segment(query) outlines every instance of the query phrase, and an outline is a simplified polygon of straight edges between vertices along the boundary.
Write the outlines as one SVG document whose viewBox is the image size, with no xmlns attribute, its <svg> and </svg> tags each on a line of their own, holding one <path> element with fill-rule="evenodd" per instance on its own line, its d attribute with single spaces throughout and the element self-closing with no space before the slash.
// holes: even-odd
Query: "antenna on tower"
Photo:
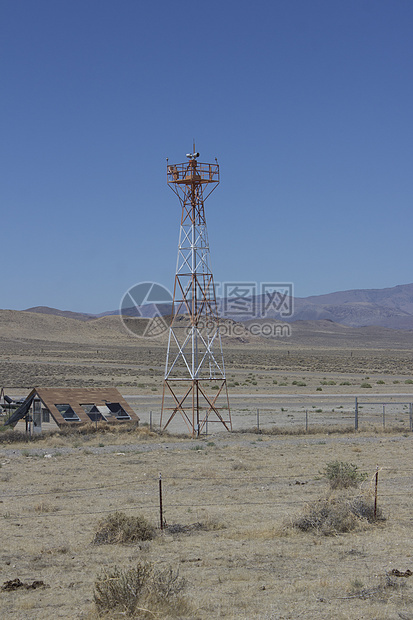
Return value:
<svg viewBox="0 0 413 620">
<path fill-rule="evenodd" d="M 198 158 L 200 155 L 200 153 L 195 151 L 195 141 L 193 141 L 193 152 L 191 153 L 186 154 L 186 157 L 190 159 L 190 160 Z"/>
<path fill-rule="evenodd" d="M 179 199 L 182 209 L 178 254 L 165 369 L 160 426 L 164 431 L 177 414 L 181 415 L 192 436 L 198 436 L 203 432 L 208 433 L 208 423 L 221 422 L 228 431 L 232 430 L 232 426 L 221 339 L 214 281 L 210 265 L 210 257 L 204 205 L 205 200 L 219 184 L 219 164 L 199 163 L 194 141 L 192 154 L 187 154 L 189 162 L 167 166 L 167 182 Z"/>
</svg>

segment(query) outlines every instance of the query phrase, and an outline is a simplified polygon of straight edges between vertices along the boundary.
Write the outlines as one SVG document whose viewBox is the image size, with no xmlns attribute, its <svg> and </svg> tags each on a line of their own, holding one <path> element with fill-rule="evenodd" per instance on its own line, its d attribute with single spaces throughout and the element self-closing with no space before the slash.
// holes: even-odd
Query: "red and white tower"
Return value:
<svg viewBox="0 0 413 620">
<path fill-rule="evenodd" d="M 193 153 L 187 155 L 188 162 L 167 166 L 167 182 L 179 199 L 182 209 L 178 253 L 164 381 L 160 427 L 165 430 L 178 412 L 182 417 L 193 437 L 207 431 L 209 422 L 221 422 L 229 432 L 232 427 L 219 323 L 219 319 L 214 282 L 210 264 L 210 255 L 204 207 L 204 202 L 219 183 L 219 164 L 200 163 L 194 146 Z"/>
</svg>

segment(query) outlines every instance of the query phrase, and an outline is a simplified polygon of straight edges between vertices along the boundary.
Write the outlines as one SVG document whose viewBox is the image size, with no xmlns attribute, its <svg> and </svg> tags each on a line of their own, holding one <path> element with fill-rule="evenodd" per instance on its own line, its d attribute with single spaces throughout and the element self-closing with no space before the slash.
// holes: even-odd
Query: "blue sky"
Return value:
<svg viewBox="0 0 413 620">
<path fill-rule="evenodd" d="M 0 199 L 2 240 L 0 308 L 23 309 L 37 304 L 96 313 L 117 308 L 125 291 L 137 282 L 152 280 L 172 288 L 175 271 L 180 213 L 179 201 L 166 185 L 166 156 L 172 162 L 183 162 L 194 137 L 203 162 L 219 159 L 222 183 L 205 204 L 214 276 L 217 281 L 294 282 L 297 297 L 353 288 L 379 288 L 412 282 L 413 124 L 413 3 L 409 0 L 259 0 L 183 1 L 95 0 L 2 0 L 0 7 L 1 119 L 0 163 L 1 167 Z"/>
</svg>

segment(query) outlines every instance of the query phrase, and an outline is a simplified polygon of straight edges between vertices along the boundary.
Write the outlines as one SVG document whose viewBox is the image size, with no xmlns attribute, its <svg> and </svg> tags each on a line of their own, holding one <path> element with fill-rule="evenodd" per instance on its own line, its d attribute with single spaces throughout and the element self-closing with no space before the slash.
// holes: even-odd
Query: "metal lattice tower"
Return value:
<svg viewBox="0 0 413 620">
<path fill-rule="evenodd" d="M 192 436 L 196 436 L 208 431 L 208 422 L 221 422 L 229 432 L 232 427 L 220 332 L 218 311 L 213 277 L 210 265 L 210 255 L 204 207 L 204 202 L 219 183 L 219 165 L 200 163 L 194 146 L 194 152 L 187 155 L 189 161 L 179 164 L 167 165 L 167 182 L 180 201 L 182 210 L 178 252 L 163 390 L 160 427 L 166 429 L 177 413 L 181 414 Z"/>
</svg>

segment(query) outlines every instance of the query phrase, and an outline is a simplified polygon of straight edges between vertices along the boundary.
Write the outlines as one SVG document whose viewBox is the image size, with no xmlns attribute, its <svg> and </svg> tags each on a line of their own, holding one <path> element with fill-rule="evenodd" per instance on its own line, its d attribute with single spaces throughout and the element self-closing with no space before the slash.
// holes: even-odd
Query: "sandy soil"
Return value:
<svg viewBox="0 0 413 620">
<path fill-rule="evenodd" d="M 0 583 L 19 577 L 25 583 L 41 578 L 49 588 L 0 593 L 0 615 L 11 619 L 94 618 L 93 585 L 100 568 L 116 565 L 126 567 L 141 559 L 178 569 L 188 582 L 187 594 L 191 618 L 278 619 L 284 618 L 391 619 L 413 618 L 412 577 L 387 580 L 391 569 L 412 570 L 412 469 L 408 403 L 413 402 L 413 359 L 410 336 L 380 331 L 358 341 L 354 332 L 326 333 L 301 329 L 300 337 L 287 342 L 269 341 L 226 342 L 225 355 L 234 430 L 256 429 L 258 408 L 260 425 L 264 431 L 276 426 L 299 435 L 276 435 L 210 430 L 209 437 L 192 440 L 177 437 L 123 434 L 47 438 L 29 445 L 0 445 L 0 514 L 3 526 L 0 530 Z M 145 423 L 158 420 L 166 342 L 144 343 L 122 332 L 114 317 L 91 325 L 58 317 L 25 316 L 20 323 L 14 312 L 0 311 L 0 382 L 11 396 L 25 396 L 33 386 L 86 386 L 115 385 L 130 401 Z M 379 501 L 387 520 L 356 532 L 329 537 L 289 529 L 292 518 L 328 490 L 319 473 L 327 463 L 337 459 L 356 463 L 369 476 L 364 486 L 368 494 L 377 463 L 380 468 Z M 165 513 L 168 523 L 189 525 L 201 521 L 205 527 L 187 534 L 160 534 L 153 542 L 131 546 L 96 546 L 91 543 L 100 517 L 116 510 L 143 515 L 158 524 L 158 472 L 163 476 Z M 379 404 L 361 404 L 359 433 L 333 433 L 334 427 L 350 430 L 354 425 L 354 397 Z M 310 433 L 303 435 L 307 413 Z M 384 433 L 382 401 L 386 404 Z M 172 431 L 183 430 L 178 420 Z"/>
<path fill-rule="evenodd" d="M 382 402 L 397 401 L 404 404 L 397 408 L 386 407 L 386 424 L 402 423 L 403 427 L 409 426 L 409 404 L 413 399 L 413 335 L 409 332 L 370 328 L 358 330 L 323 322 L 311 324 L 294 324 L 291 338 L 277 339 L 246 337 L 242 339 L 225 337 L 224 351 L 234 430 L 256 426 L 258 408 L 260 425 L 264 428 L 273 425 L 305 424 L 307 410 L 307 426 L 321 423 L 353 425 L 355 396 L 361 400 L 379 403 L 372 408 L 364 404 L 363 421 L 367 424 L 382 424 Z M 0 382 L 8 394 L 16 398 L 25 396 L 33 386 L 58 387 L 116 386 L 127 398 L 143 421 L 149 423 L 151 416 L 154 424 L 159 423 L 166 349 L 166 335 L 150 341 L 134 337 L 124 329 L 118 317 L 107 317 L 86 323 L 57 316 L 13 311 L 0 311 Z M 186 428 L 177 418 L 170 430 L 181 433 Z"/>
<path fill-rule="evenodd" d="M 375 434 L 267 437 L 250 434 L 220 433 L 205 440 L 123 436 L 63 439 L 55 438 L 31 445 L 0 447 L 1 517 L 0 583 L 17 578 L 27 583 L 40 578 L 50 587 L 41 590 L 0 592 L 1 615 L 14 620 L 29 619 L 94 617 L 93 586 L 101 567 L 127 567 L 141 559 L 176 568 L 189 584 L 185 595 L 190 603 L 190 618 L 340 618 L 391 619 L 410 617 L 413 610 L 412 578 L 400 578 L 390 587 L 383 587 L 388 573 L 394 568 L 404 571 L 412 567 L 411 530 L 412 498 L 411 435 Z M 380 467 L 379 504 L 388 520 L 356 532 L 329 537 L 293 530 L 287 527 L 293 517 L 302 513 L 307 503 L 325 495 L 327 486 L 319 474 L 325 464 L 336 459 L 353 462 L 370 475 L 364 485 L 368 493 L 377 463 Z M 142 514 L 156 525 L 159 521 L 158 474 L 162 472 L 165 515 L 168 523 L 188 525 L 202 521 L 206 529 L 184 534 L 159 534 L 154 541 L 138 545 L 92 545 L 99 518 L 117 509 L 129 514 Z M 370 592 L 363 599 L 360 591 Z"/>
</svg>

